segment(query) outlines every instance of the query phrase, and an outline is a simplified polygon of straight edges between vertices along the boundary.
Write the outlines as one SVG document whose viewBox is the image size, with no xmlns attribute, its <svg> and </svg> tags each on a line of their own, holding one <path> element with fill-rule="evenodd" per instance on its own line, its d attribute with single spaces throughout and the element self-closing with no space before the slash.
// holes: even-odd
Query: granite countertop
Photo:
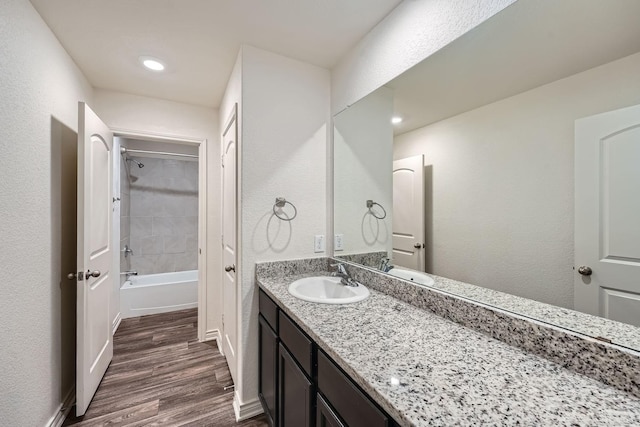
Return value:
<svg viewBox="0 0 640 427">
<path fill-rule="evenodd" d="M 627 426 L 640 425 L 640 399 L 590 378 L 567 370 L 558 365 L 470 329 L 371 289 L 371 297 L 358 303 L 343 305 L 316 304 L 300 300 L 288 294 L 287 286 L 297 278 L 329 274 L 320 271 L 306 274 L 265 274 L 257 277 L 259 286 L 277 302 L 280 307 L 382 407 L 402 426 L 461 425 L 524 425 L 547 426 L 577 425 L 584 426 Z"/>
</svg>

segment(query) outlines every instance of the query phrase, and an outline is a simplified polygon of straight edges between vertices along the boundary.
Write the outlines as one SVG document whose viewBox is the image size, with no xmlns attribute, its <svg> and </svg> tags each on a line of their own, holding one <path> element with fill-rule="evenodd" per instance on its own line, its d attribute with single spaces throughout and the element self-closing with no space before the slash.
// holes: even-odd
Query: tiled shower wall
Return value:
<svg viewBox="0 0 640 427">
<path fill-rule="evenodd" d="M 120 238 L 119 246 L 120 254 L 120 272 L 131 270 L 131 257 L 125 257 L 123 250 L 126 244 L 130 246 L 130 186 L 125 167 L 124 157 L 120 156 Z M 126 275 L 120 275 L 120 285 L 122 285 L 126 279 Z"/>
<path fill-rule="evenodd" d="M 130 243 L 134 253 L 131 259 L 131 268 L 141 274 L 149 274 L 190 270 L 197 269 L 198 195 L 198 161 L 131 157 L 146 166 L 139 168 L 135 163 L 129 162 L 130 176 Z"/>
</svg>

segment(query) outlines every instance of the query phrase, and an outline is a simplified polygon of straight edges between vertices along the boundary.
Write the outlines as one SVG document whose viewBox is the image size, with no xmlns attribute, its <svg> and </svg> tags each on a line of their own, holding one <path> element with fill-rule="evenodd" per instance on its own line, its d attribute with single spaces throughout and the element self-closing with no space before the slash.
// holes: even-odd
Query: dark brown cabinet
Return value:
<svg viewBox="0 0 640 427">
<path fill-rule="evenodd" d="M 322 351 L 317 346 L 313 340 L 260 289 L 259 294 L 259 396 L 271 426 L 278 427 L 385 427 L 395 425 L 390 417 L 383 411 Z"/>
<path fill-rule="evenodd" d="M 283 427 L 311 427 L 315 426 L 313 412 L 314 406 L 315 388 L 313 384 L 298 365 L 291 355 L 284 346 L 280 343 L 279 352 L 279 411 L 278 418 L 280 421 L 279 425 Z"/>
<path fill-rule="evenodd" d="M 269 325 L 262 315 L 259 316 L 259 349 L 260 353 L 259 364 L 259 396 L 271 427 L 278 425 L 277 418 L 277 392 L 278 370 L 278 348 L 279 342 L 277 334 Z"/>
<path fill-rule="evenodd" d="M 317 422 L 316 427 L 345 427 L 345 426 L 332 409 L 328 405 L 321 395 L 317 393 Z"/>
<path fill-rule="evenodd" d="M 318 351 L 318 387 L 319 391 L 326 399 L 344 421 L 346 425 L 354 427 L 360 426 L 365 427 L 388 427 L 390 424 L 390 418 L 376 406 L 371 399 L 358 388 L 342 371 L 335 363 L 328 358 L 323 352 Z"/>
</svg>

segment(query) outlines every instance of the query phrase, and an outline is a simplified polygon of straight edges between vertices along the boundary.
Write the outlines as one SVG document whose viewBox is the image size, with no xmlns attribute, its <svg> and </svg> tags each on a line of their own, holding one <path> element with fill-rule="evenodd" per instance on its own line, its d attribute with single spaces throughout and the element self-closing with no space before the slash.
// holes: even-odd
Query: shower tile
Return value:
<svg viewBox="0 0 640 427">
<path fill-rule="evenodd" d="M 151 191 L 144 190 L 137 188 L 132 188 L 131 194 L 130 207 L 131 216 L 153 216 L 157 210 L 157 196 Z"/>
<path fill-rule="evenodd" d="M 196 216 L 187 216 L 189 217 L 185 217 L 184 232 L 185 235 L 197 235 L 198 229 L 198 217 Z"/>
<path fill-rule="evenodd" d="M 131 257 L 131 266 L 133 270 L 137 271 L 139 275 L 148 274 L 152 274 L 156 272 L 156 268 L 159 255 L 135 255 Z"/>
<path fill-rule="evenodd" d="M 164 201 L 163 206 L 165 215 L 171 217 L 185 216 L 186 215 L 185 211 L 189 208 L 186 204 L 186 198 L 182 195 L 172 195 L 170 196 L 164 197 Z"/>
<path fill-rule="evenodd" d="M 130 218 L 128 217 L 121 217 L 120 220 L 120 236 L 123 237 L 129 237 L 130 235 Z"/>
<path fill-rule="evenodd" d="M 144 237 L 153 235 L 152 230 L 152 216 L 142 217 L 135 217 L 130 217 L 130 235 L 133 237 Z"/>
<path fill-rule="evenodd" d="M 175 271 L 179 271 L 194 270 L 198 268 L 197 261 L 197 252 L 188 252 L 180 254 L 175 256 Z"/>
<path fill-rule="evenodd" d="M 162 236 L 149 236 L 147 237 L 142 237 L 138 239 L 140 243 L 140 251 L 142 255 L 163 254 L 163 240 L 164 240 Z"/>
<path fill-rule="evenodd" d="M 183 206 L 183 215 L 188 216 L 196 216 L 197 218 L 198 212 L 198 195 L 196 194 L 194 195 L 187 196 L 182 200 L 184 201 Z"/>
<path fill-rule="evenodd" d="M 184 165 L 185 161 L 177 160 L 163 160 L 162 169 L 163 167 L 163 176 L 170 177 L 177 177 L 181 178 L 184 177 Z"/>
<path fill-rule="evenodd" d="M 186 250 L 186 240 L 185 236 L 181 235 L 175 236 L 164 236 L 164 253 L 169 254 L 173 254 L 184 253 Z"/>
<path fill-rule="evenodd" d="M 192 188 L 198 189 L 198 161 L 185 161 L 185 177 L 189 182 Z"/>
<path fill-rule="evenodd" d="M 174 231 L 178 226 L 178 218 L 170 217 L 157 217 L 153 216 L 152 234 L 156 236 L 161 236 L 179 234 L 185 234 Z"/>
<path fill-rule="evenodd" d="M 186 252 L 197 252 L 198 248 L 198 236 L 187 236 L 186 239 Z"/>
<path fill-rule="evenodd" d="M 122 217 L 129 217 L 130 215 L 130 198 L 128 193 L 122 193 L 122 191 L 120 196 L 121 198 L 120 202 L 121 214 Z"/>
<path fill-rule="evenodd" d="M 176 256 L 173 254 L 162 254 L 159 255 L 155 265 L 156 271 L 154 272 L 158 273 L 171 272 L 176 271 L 176 259 L 175 261 Z"/>
<path fill-rule="evenodd" d="M 132 163 L 131 172 L 135 178 L 131 184 L 128 210 L 131 217 L 129 223 L 132 249 L 141 257 L 146 257 L 138 262 L 148 272 L 156 272 L 173 271 L 176 266 L 176 262 L 180 264 L 180 269 L 193 266 L 197 262 L 198 202 L 198 162 L 169 159 L 141 158 L 133 157 L 146 165 L 140 169 Z M 185 251 L 193 253 L 192 257 L 182 258 Z M 123 213 L 128 208 L 123 206 Z"/>
<path fill-rule="evenodd" d="M 123 256 L 125 255 L 122 250 L 126 245 L 130 245 L 130 238 L 124 238 L 120 240 L 119 251 L 120 257 L 120 265 L 119 272 L 131 270 L 131 257 L 127 256 L 127 257 Z M 121 284 L 123 283 L 125 276 L 121 276 Z"/>
</svg>

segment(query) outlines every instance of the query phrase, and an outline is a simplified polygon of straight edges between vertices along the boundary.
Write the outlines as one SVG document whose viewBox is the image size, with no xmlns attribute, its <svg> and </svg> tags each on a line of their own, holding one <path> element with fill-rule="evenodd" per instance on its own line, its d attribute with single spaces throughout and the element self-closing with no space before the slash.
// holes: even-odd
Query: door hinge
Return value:
<svg viewBox="0 0 640 427">
<path fill-rule="evenodd" d="M 224 155 L 221 155 L 221 166 L 224 167 Z"/>
</svg>

